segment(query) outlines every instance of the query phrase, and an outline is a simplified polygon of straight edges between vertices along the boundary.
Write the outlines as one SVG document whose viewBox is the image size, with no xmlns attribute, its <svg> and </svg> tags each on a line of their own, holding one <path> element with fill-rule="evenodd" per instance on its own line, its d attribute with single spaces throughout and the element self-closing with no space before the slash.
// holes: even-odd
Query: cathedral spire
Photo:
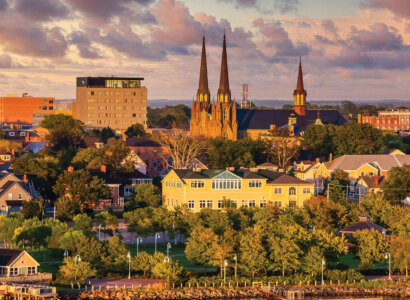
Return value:
<svg viewBox="0 0 410 300">
<path fill-rule="evenodd" d="M 295 89 L 293 94 L 294 96 L 294 108 L 295 112 L 299 115 L 304 116 L 306 112 L 306 99 L 307 93 L 305 89 L 304 90 L 303 77 L 302 69 L 301 56 L 300 58 L 299 67 L 297 83 L 296 89 Z"/>
<path fill-rule="evenodd" d="M 223 43 L 222 58 L 221 63 L 220 80 L 218 92 L 218 100 L 221 102 L 230 102 L 230 91 L 229 86 L 228 65 L 227 60 L 226 41 L 226 37 L 224 33 Z"/>
<path fill-rule="evenodd" d="M 201 59 L 200 72 L 198 89 L 197 94 L 197 100 L 205 102 L 209 102 L 210 100 L 209 98 L 210 94 L 208 85 L 207 64 L 206 57 L 205 40 L 205 36 L 203 36 L 202 51 Z"/>
</svg>

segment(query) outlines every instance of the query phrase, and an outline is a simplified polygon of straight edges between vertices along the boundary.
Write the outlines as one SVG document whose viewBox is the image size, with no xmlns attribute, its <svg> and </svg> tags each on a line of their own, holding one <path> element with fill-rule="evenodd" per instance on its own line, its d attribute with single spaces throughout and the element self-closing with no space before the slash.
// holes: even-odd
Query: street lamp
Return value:
<svg viewBox="0 0 410 300">
<path fill-rule="evenodd" d="M 160 233 L 156 233 L 155 236 L 155 254 L 157 251 L 157 239 L 161 238 L 160 237 Z"/>
<path fill-rule="evenodd" d="M 226 267 L 228 266 L 228 262 L 225 258 L 224 263 L 224 283 L 226 283 Z"/>
<path fill-rule="evenodd" d="M 129 270 L 128 279 L 131 279 L 131 265 L 130 267 L 131 263 L 131 254 L 132 253 L 128 252 L 127 256 L 129 264 Z"/>
<path fill-rule="evenodd" d="M 391 257 L 390 252 L 387 252 L 385 256 L 386 260 L 388 257 L 389 261 L 389 280 L 391 280 Z"/>
<path fill-rule="evenodd" d="M 142 243 L 142 238 L 141 237 L 137 237 L 136 244 L 137 242 L 137 255 L 138 257 L 139 249 L 139 243 Z"/>
<path fill-rule="evenodd" d="M 101 225 L 100 223 L 98 227 L 99 229 L 99 233 L 98 238 L 99 236 L 99 241 L 101 241 L 100 235 L 101 229 Z"/>
<path fill-rule="evenodd" d="M 69 254 L 68 250 L 64 250 L 64 257 L 68 257 L 69 255 Z"/>
<path fill-rule="evenodd" d="M 75 259 L 74 261 L 76 266 L 77 262 L 81 262 L 81 257 L 78 255 L 76 255 L 75 258 Z M 76 280 L 76 274 L 75 276 L 75 282 Z"/>
<path fill-rule="evenodd" d="M 324 258 L 322 258 L 322 268 L 321 281 L 321 285 L 324 285 L 324 281 L 323 277 L 325 264 L 326 263 Z"/>
<path fill-rule="evenodd" d="M 169 249 L 171 249 L 171 243 L 168 242 L 167 245 L 167 257 L 169 257 Z"/>
<path fill-rule="evenodd" d="M 237 275 L 237 254 L 234 255 L 235 267 L 235 271 L 234 276 L 236 279 Z"/>
</svg>

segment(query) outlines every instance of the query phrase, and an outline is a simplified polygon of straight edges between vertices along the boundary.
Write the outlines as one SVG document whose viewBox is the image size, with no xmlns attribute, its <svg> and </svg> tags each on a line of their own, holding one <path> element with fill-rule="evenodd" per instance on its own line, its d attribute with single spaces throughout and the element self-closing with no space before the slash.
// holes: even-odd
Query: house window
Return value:
<svg viewBox="0 0 410 300">
<path fill-rule="evenodd" d="M 22 200 L 22 193 L 19 193 L 18 195 L 18 199 L 21 200 Z"/>
<path fill-rule="evenodd" d="M 303 194 L 310 194 L 311 192 L 310 193 L 310 188 L 303 188 Z"/>
<path fill-rule="evenodd" d="M 261 199 L 260 202 L 260 207 L 262 208 L 266 207 L 266 200 L 265 199 Z"/>
<path fill-rule="evenodd" d="M 216 179 L 212 180 L 212 189 L 241 189 L 241 180 L 239 179 Z"/>
<path fill-rule="evenodd" d="M 175 187 L 175 182 L 176 181 L 172 180 L 172 187 Z"/>
<path fill-rule="evenodd" d="M 16 276 L 20 273 L 18 273 L 18 268 L 10 268 L 10 276 Z"/>
<path fill-rule="evenodd" d="M 296 189 L 293 187 L 292 186 L 289 190 L 289 195 L 296 195 Z"/>
<path fill-rule="evenodd" d="M 207 200 L 207 207 L 209 208 L 213 208 L 213 200 Z"/>
<path fill-rule="evenodd" d="M 218 207 L 219 209 L 223 208 L 224 204 L 223 206 L 223 201 L 225 200 L 218 200 Z"/>
<path fill-rule="evenodd" d="M 274 203 L 275 207 L 281 207 L 282 206 L 282 202 L 280 201 L 275 201 Z"/>
<path fill-rule="evenodd" d="M 360 173 L 362 177 L 363 176 L 366 174 L 363 172 Z"/>
<path fill-rule="evenodd" d="M 248 200 L 242 200 L 241 202 L 241 206 L 244 207 L 248 207 Z"/>
<path fill-rule="evenodd" d="M 192 180 L 191 183 L 191 188 L 204 188 L 204 181 L 202 180 Z"/>
<path fill-rule="evenodd" d="M 27 267 L 27 273 L 28 275 L 32 275 L 36 273 L 35 267 Z"/>
<path fill-rule="evenodd" d="M 370 176 L 374 176 L 374 172 L 370 172 Z"/>
<path fill-rule="evenodd" d="M 256 207 L 256 200 L 249 200 L 249 207 Z"/>
<path fill-rule="evenodd" d="M 195 207 L 195 201 L 193 200 L 189 200 L 188 203 L 188 208 L 190 209 L 194 209 Z"/>
<path fill-rule="evenodd" d="M 296 201 L 289 201 L 289 208 L 296 208 Z"/>
<path fill-rule="evenodd" d="M 166 180 L 166 187 L 170 187 L 171 181 L 170 180 Z"/>
<path fill-rule="evenodd" d="M 177 181 L 176 186 L 177 188 L 181 188 L 182 184 L 181 186 L 181 181 Z"/>
<path fill-rule="evenodd" d="M 274 190 L 274 194 L 281 194 L 282 192 L 282 188 L 275 188 Z"/>
<path fill-rule="evenodd" d="M 199 207 L 201 208 L 205 208 L 206 206 L 206 201 L 204 200 L 200 200 L 199 203 Z"/>
<path fill-rule="evenodd" d="M 249 188 L 260 188 L 262 185 L 262 181 L 260 180 L 250 180 L 249 183 Z"/>
<path fill-rule="evenodd" d="M 8 199 L 11 200 L 12 200 L 13 195 L 11 194 L 13 193 L 8 193 Z"/>
</svg>

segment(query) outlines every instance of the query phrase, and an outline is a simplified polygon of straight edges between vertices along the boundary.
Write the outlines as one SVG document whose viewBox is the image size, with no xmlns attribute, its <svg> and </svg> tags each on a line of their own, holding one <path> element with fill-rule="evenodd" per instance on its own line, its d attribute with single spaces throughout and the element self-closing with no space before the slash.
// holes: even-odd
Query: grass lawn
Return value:
<svg viewBox="0 0 410 300">
<path fill-rule="evenodd" d="M 48 248 L 44 249 L 38 250 L 40 249 L 36 249 L 32 251 L 28 251 L 29 254 L 40 263 L 43 262 L 58 262 L 63 260 L 64 256 L 64 250 L 60 249 L 53 249 Z"/>
<path fill-rule="evenodd" d="M 349 253 L 349 254 L 341 256 L 339 256 L 339 261 L 349 267 L 349 269 L 356 269 L 358 268 L 360 263 L 360 259 L 358 257 L 351 253 Z M 374 266 L 377 267 L 387 267 L 389 263 L 385 262 L 381 262 L 383 263 L 375 263 Z"/>
</svg>

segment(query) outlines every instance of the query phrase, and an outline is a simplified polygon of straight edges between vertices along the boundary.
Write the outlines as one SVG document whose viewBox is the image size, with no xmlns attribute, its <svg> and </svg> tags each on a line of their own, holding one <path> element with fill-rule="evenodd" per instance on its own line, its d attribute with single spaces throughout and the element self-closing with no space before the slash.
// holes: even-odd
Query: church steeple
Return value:
<svg viewBox="0 0 410 300">
<path fill-rule="evenodd" d="M 202 51 L 201 59 L 200 72 L 198 89 L 197 94 L 197 101 L 209 103 L 210 101 L 210 93 L 208 85 L 207 64 L 206 57 L 205 40 L 205 36 L 203 36 Z"/>
<path fill-rule="evenodd" d="M 228 65 L 227 60 L 226 41 L 226 37 L 224 33 L 223 43 L 222 58 L 221 63 L 220 80 L 218 92 L 218 102 L 231 102 L 231 93 L 229 87 Z"/>
<path fill-rule="evenodd" d="M 294 109 L 296 114 L 303 116 L 306 114 L 306 107 L 305 109 L 306 103 L 306 99 L 307 93 L 305 89 L 304 90 L 303 77 L 301 60 L 301 56 L 300 58 L 299 69 L 297 83 L 296 89 L 295 89 L 293 94 L 294 96 Z"/>
</svg>

